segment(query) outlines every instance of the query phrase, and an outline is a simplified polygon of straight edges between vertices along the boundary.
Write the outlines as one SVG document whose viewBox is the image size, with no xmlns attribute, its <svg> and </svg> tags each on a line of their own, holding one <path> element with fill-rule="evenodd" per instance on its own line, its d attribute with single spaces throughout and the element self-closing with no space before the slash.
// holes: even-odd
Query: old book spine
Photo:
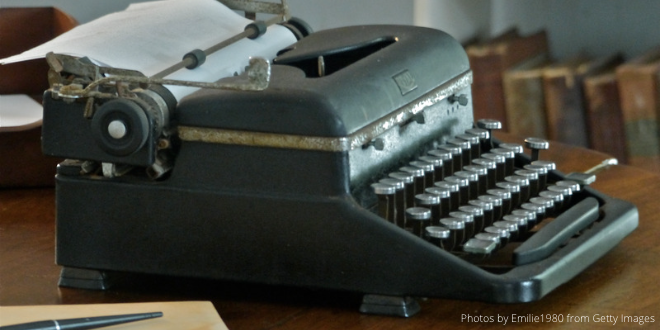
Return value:
<svg viewBox="0 0 660 330">
<path fill-rule="evenodd" d="M 489 43 L 470 46 L 466 48 L 474 78 L 472 88 L 475 119 L 489 118 L 496 119 L 502 122 L 504 130 L 508 130 L 505 99 L 504 95 L 503 78 L 504 71 L 526 60 L 548 51 L 547 38 L 544 31 L 528 36 L 519 36 L 515 33 L 508 33 L 504 36 L 495 39 Z"/>
<path fill-rule="evenodd" d="M 506 105 L 507 118 L 509 125 L 509 132 L 520 137 L 532 137 L 547 138 L 547 126 L 542 76 L 545 65 L 545 56 L 544 56 L 529 65 L 517 67 L 506 71 L 504 74 L 504 86 Z"/>
<path fill-rule="evenodd" d="M 648 169 L 653 171 L 660 172 L 660 143 L 658 121 L 658 111 L 660 111 L 659 88 L 658 82 L 660 73 L 660 48 L 652 53 L 647 54 L 617 68 L 616 72 L 623 113 L 626 137 L 626 145 L 628 152 L 628 164 Z"/>
<path fill-rule="evenodd" d="M 571 68 L 561 67 L 545 69 L 543 80 L 548 123 L 548 134 L 550 139 L 561 142 L 577 146 L 588 147 L 588 141 L 586 117 L 584 108 L 581 87 L 581 77 Z"/>
<path fill-rule="evenodd" d="M 627 163 L 627 155 L 624 122 L 615 72 L 611 70 L 608 72 L 585 78 L 584 83 L 584 93 L 587 110 L 587 120 L 589 128 L 589 139 L 591 147 L 596 150 L 607 153 L 617 158 L 620 163 Z"/>
</svg>

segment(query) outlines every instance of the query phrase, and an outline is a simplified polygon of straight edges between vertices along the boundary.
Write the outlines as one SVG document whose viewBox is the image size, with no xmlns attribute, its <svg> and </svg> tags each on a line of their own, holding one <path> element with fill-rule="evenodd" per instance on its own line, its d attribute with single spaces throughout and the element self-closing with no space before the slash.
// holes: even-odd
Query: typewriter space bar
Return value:
<svg viewBox="0 0 660 330">
<path fill-rule="evenodd" d="M 514 265 L 524 265 L 544 259 L 551 255 L 558 247 L 579 231 L 585 228 L 599 218 L 599 203 L 595 198 L 589 197 L 576 204 L 539 230 L 513 252 L 513 261 Z"/>
</svg>

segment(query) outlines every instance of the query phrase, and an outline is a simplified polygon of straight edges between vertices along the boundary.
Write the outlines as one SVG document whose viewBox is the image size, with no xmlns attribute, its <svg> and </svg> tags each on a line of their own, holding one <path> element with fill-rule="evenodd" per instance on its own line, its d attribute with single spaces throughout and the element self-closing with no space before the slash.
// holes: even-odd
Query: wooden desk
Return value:
<svg viewBox="0 0 660 330">
<path fill-rule="evenodd" d="M 508 326 L 512 314 L 542 316 L 549 314 L 562 315 L 564 323 L 516 323 L 514 328 L 582 328 L 586 325 L 568 321 L 568 316 L 587 316 L 590 327 L 618 328 L 638 328 L 638 323 L 621 323 L 621 315 L 644 316 L 653 317 L 654 323 L 645 327 L 654 328 L 660 324 L 660 245 L 657 238 L 660 233 L 660 203 L 656 202 L 660 186 L 660 178 L 654 174 L 626 166 L 614 166 L 600 173 L 594 187 L 612 196 L 631 201 L 639 207 L 640 219 L 639 228 L 608 254 L 568 283 L 558 288 L 540 301 L 524 304 L 500 305 L 476 302 L 430 299 L 421 302 L 422 312 L 409 319 L 362 315 L 357 312 L 361 296 L 354 294 L 225 282 L 150 276 L 130 276 L 119 288 L 103 292 L 57 287 L 59 267 L 54 264 L 54 190 L 47 189 L 0 190 L 0 305 L 60 304 L 166 301 L 171 300 L 211 300 L 230 329 L 450 329 L 502 327 L 502 323 L 497 320 L 498 315 L 509 317 Z M 606 158 L 604 154 L 555 144 L 548 153 L 552 159 L 558 160 L 559 167 L 563 172 L 584 171 Z M 617 323 L 594 323 L 594 316 L 618 316 Z M 494 317 L 494 322 L 468 322 L 462 318 L 467 315 L 474 317 Z"/>
</svg>

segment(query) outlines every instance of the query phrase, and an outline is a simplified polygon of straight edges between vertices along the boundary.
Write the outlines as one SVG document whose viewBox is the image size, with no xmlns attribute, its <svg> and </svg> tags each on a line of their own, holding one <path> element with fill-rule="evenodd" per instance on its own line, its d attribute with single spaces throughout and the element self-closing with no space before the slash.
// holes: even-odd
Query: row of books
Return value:
<svg viewBox="0 0 660 330">
<path fill-rule="evenodd" d="M 582 55 L 559 61 L 553 60 L 550 55 L 547 34 L 543 31 L 523 37 L 514 29 L 488 41 L 465 45 L 474 75 L 472 90 L 476 118 L 494 118 L 502 121 L 504 129 L 512 134 L 524 137 L 533 136 L 598 150 L 616 157 L 620 162 L 660 172 L 660 132 L 658 123 L 660 108 L 660 47 L 627 61 L 619 54 L 598 58 Z"/>
</svg>

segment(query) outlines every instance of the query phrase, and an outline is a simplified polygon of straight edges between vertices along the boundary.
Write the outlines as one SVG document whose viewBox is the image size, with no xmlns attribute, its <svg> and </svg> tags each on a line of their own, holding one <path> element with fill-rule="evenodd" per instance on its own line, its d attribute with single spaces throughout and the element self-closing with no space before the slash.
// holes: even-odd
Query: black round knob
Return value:
<svg viewBox="0 0 660 330">
<path fill-rule="evenodd" d="M 139 105 L 132 101 L 125 99 L 115 99 L 105 103 L 97 110 L 92 119 L 91 124 L 91 128 L 93 137 L 98 146 L 103 150 L 108 153 L 115 156 L 127 156 L 139 150 L 145 143 L 149 134 L 149 121 L 147 115 Z"/>
</svg>

